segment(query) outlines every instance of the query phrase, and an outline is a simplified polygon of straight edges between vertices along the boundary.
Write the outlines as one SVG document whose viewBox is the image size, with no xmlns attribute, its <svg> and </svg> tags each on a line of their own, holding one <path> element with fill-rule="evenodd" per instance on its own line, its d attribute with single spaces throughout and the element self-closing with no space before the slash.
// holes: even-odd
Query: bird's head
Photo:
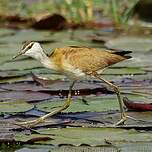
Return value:
<svg viewBox="0 0 152 152">
<path fill-rule="evenodd" d="M 14 59 L 22 55 L 30 56 L 31 57 L 36 58 L 40 53 L 41 55 L 41 53 L 43 50 L 41 46 L 38 42 L 26 42 L 23 46 L 22 48 L 17 55 L 12 58 Z"/>
</svg>

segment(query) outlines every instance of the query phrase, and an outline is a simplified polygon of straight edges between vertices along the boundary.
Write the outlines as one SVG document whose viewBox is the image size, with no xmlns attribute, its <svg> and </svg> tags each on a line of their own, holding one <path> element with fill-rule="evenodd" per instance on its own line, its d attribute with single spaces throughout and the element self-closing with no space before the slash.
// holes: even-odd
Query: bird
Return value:
<svg viewBox="0 0 152 152">
<path fill-rule="evenodd" d="M 44 50 L 39 42 L 26 42 L 23 46 L 22 48 L 17 55 L 12 58 L 14 59 L 22 55 L 28 56 L 38 61 L 46 68 L 54 70 L 61 74 L 62 74 L 68 77 L 70 81 L 69 92 L 67 98 L 64 103 L 60 108 L 53 111 L 45 115 L 33 120 L 21 122 L 19 123 L 22 125 L 34 126 L 45 121 L 47 118 L 61 112 L 69 107 L 71 103 L 72 99 L 72 94 L 71 96 L 72 89 L 76 81 L 83 79 L 86 79 L 87 77 L 91 78 L 95 78 L 106 83 L 109 87 L 111 87 L 116 94 L 117 95 L 117 99 L 119 103 L 121 116 L 120 120 L 114 125 L 118 125 L 123 124 L 127 120 L 127 118 L 134 119 L 136 119 L 135 118 L 128 116 L 125 112 L 122 99 L 121 96 L 119 87 L 102 77 L 102 72 L 107 68 L 112 65 L 127 59 L 133 58 L 128 54 L 132 53 L 132 51 L 117 51 L 109 49 L 105 49 L 101 48 L 100 49 L 81 46 L 70 46 L 59 48 L 55 48 L 50 54 L 46 54 Z"/>
</svg>

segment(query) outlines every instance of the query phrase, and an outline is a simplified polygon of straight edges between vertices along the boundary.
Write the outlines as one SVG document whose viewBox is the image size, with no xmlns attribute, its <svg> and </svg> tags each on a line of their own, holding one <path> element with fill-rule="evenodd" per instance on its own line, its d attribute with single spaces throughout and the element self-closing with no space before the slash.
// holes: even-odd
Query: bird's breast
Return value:
<svg viewBox="0 0 152 152">
<path fill-rule="evenodd" d="M 71 79 L 77 79 L 84 78 L 86 75 L 82 70 L 70 64 L 66 61 L 64 61 L 63 64 L 62 69 L 63 67 L 63 73 L 68 77 Z"/>
</svg>

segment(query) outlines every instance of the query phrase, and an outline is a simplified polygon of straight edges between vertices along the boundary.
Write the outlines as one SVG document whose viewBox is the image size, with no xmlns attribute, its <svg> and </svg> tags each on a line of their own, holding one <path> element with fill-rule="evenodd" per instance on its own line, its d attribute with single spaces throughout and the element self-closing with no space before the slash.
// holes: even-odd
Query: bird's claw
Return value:
<svg viewBox="0 0 152 152">
<path fill-rule="evenodd" d="M 114 124 L 114 126 L 123 125 L 126 120 L 127 120 L 127 116 L 123 117 L 118 121 L 118 122 Z"/>
<path fill-rule="evenodd" d="M 125 114 L 123 115 L 122 115 L 121 119 L 116 123 L 113 125 L 116 126 L 123 125 L 127 120 L 128 119 L 132 119 L 130 120 L 136 121 L 145 122 L 145 121 L 138 119 L 135 118 L 127 115 Z"/>
</svg>

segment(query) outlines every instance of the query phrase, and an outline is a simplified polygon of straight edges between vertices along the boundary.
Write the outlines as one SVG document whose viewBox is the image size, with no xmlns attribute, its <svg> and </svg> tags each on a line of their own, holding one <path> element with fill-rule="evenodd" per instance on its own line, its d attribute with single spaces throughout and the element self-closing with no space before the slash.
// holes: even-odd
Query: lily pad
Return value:
<svg viewBox="0 0 152 152">
<path fill-rule="evenodd" d="M 85 99 L 87 101 L 87 105 L 82 102 L 82 98 L 78 98 L 78 97 L 72 100 L 71 105 L 64 111 L 65 113 L 74 112 L 94 112 L 100 112 L 107 111 L 120 110 L 120 109 L 117 97 L 116 95 L 101 96 L 97 96 L 91 95 L 90 96 L 86 96 Z M 63 101 L 63 99 L 53 99 L 46 101 L 40 103 L 36 105 L 37 109 L 40 110 L 47 112 L 51 112 L 54 108 L 55 107 L 59 107 L 63 105 L 66 99 L 66 97 Z M 122 97 L 124 96 L 130 98 L 128 99 L 139 100 L 148 100 L 147 97 L 139 94 L 129 94 L 126 93 L 121 95 Z"/>
<path fill-rule="evenodd" d="M 0 33 L 0 37 L 3 37 L 13 35 L 16 33 L 15 30 L 6 28 L 1 28 Z"/>
<path fill-rule="evenodd" d="M 23 70 L 25 71 L 0 71 L 0 78 L 6 79 L 7 78 L 11 78 L 15 77 L 24 76 L 30 73 L 28 72 L 30 71 Z"/>
<path fill-rule="evenodd" d="M 18 31 L 15 35 L 2 37 L 0 39 L 0 43 L 20 43 L 24 42 L 28 40 L 29 41 L 45 41 L 52 40 L 52 37 L 50 37 L 48 32 L 42 31 L 38 31 L 30 29 L 31 30 L 22 30 Z"/>
<path fill-rule="evenodd" d="M 35 106 L 24 101 L 19 100 L 17 101 L 11 101 L 13 102 L 8 101 L 0 102 L 0 113 L 13 113 L 24 112 L 29 110 L 33 108 Z"/>
<path fill-rule="evenodd" d="M 53 137 L 50 135 L 54 134 L 53 138 L 54 140 L 45 141 L 45 144 L 61 145 L 66 144 L 70 145 L 71 144 L 77 146 L 84 144 L 92 146 L 96 146 L 107 145 L 109 144 L 105 142 L 105 138 L 108 141 L 112 142 L 115 145 L 120 146 L 120 143 L 124 143 L 143 142 L 152 142 L 152 138 L 151 134 L 142 132 L 144 133 L 142 133 L 134 130 L 135 129 L 129 130 L 109 128 L 69 128 L 57 129 L 49 128 L 51 129 L 41 130 L 40 132 L 43 136 L 47 135 L 49 137 Z M 26 141 L 35 136 L 39 136 L 33 134 L 32 136 L 19 134 L 16 134 L 16 140 L 22 141 Z M 43 143 L 38 141 L 37 143 Z"/>
<path fill-rule="evenodd" d="M 38 145 L 26 146 L 26 148 L 21 148 L 20 150 L 16 150 L 16 152 L 26 152 L 24 151 L 28 152 L 32 151 L 33 152 L 42 152 L 40 151 L 46 152 L 50 152 L 48 151 L 55 152 L 77 152 L 75 151 L 80 152 L 86 152 L 84 151 L 92 152 L 90 151 L 95 152 L 93 151 L 98 152 L 116 152 L 114 147 L 103 146 L 101 147 L 93 147 L 86 145 L 78 146 L 80 147 L 69 145 L 64 145 L 61 144 L 61 146 L 54 147 L 56 146 Z"/>
<path fill-rule="evenodd" d="M 117 68 L 121 67 L 125 68 L 123 67 L 137 68 L 139 69 L 140 68 L 142 69 L 144 67 L 149 67 L 147 66 L 151 67 L 151 62 L 152 54 L 144 53 L 144 54 L 140 52 L 141 53 L 134 52 L 131 54 L 132 58 L 131 59 L 120 62 L 114 65 L 113 66 L 113 67 L 117 67 Z"/>
<path fill-rule="evenodd" d="M 91 97 L 85 98 L 85 99 L 89 105 L 85 105 L 81 100 L 82 99 L 76 100 L 74 100 L 71 104 L 70 106 L 67 110 L 63 111 L 67 113 L 70 112 L 78 112 L 91 111 L 98 112 L 112 110 L 119 110 L 119 106 L 118 103 L 117 98 L 109 98 L 97 97 L 93 97 L 89 96 Z M 52 111 L 54 107 L 58 107 L 63 105 L 63 104 L 66 99 L 64 100 L 55 100 L 54 98 L 54 100 L 43 102 L 36 105 L 37 109 L 40 110 L 48 112 L 50 112 Z"/>
<path fill-rule="evenodd" d="M 109 41 L 106 44 L 105 43 L 106 47 L 114 49 L 123 50 L 128 50 L 146 52 L 150 51 L 152 47 L 152 38 L 140 37 L 130 37 L 132 36 L 128 37 L 127 36 L 125 37 L 121 36 L 121 37 L 113 39 Z"/>
<path fill-rule="evenodd" d="M 6 55 L 11 56 L 15 55 L 19 50 L 21 48 L 21 44 L 15 43 L 11 44 L 13 43 L 8 43 L 10 44 L 6 43 L 8 44 L 3 43 L 5 44 L 0 44 L 0 55 L 1 57 L 6 56 Z M 12 59 L 11 57 L 9 58 Z"/>
<path fill-rule="evenodd" d="M 6 78 L 8 77 L 1 79 L 0 80 L 0 84 L 5 83 L 10 83 L 19 82 L 28 81 L 32 81 L 32 80 L 31 76 L 25 76 L 27 75 L 23 76 L 14 77 Z"/>
<path fill-rule="evenodd" d="M 9 62 L 11 57 L 9 56 L 0 56 L 0 65 L 5 64 L 3 63 Z"/>
<path fill-rule="evenodd" d="M 134 74 L 135 75 L 139 74 L 143 74 L 146 72 L 144 71 L 140 68 L 110 68 L 106 70 L 105 69 L 104 74 L 105 74 L 109 75 L 107 74 L 111 75 L 109 74 L 114 75 L 125 75 Z"/>
<path fill-rule="evenodd" d="M 26 60 L 22 61 L 10 62 L 4 64 L 0 66 L 0 70 L 4 70 L 2 71 L 7 70 L 22 70 L 31 69 L 41 67 L 43 66 L 38 62 L 34 60 L 28 60 L 24 61 Z"/>
</svg>

